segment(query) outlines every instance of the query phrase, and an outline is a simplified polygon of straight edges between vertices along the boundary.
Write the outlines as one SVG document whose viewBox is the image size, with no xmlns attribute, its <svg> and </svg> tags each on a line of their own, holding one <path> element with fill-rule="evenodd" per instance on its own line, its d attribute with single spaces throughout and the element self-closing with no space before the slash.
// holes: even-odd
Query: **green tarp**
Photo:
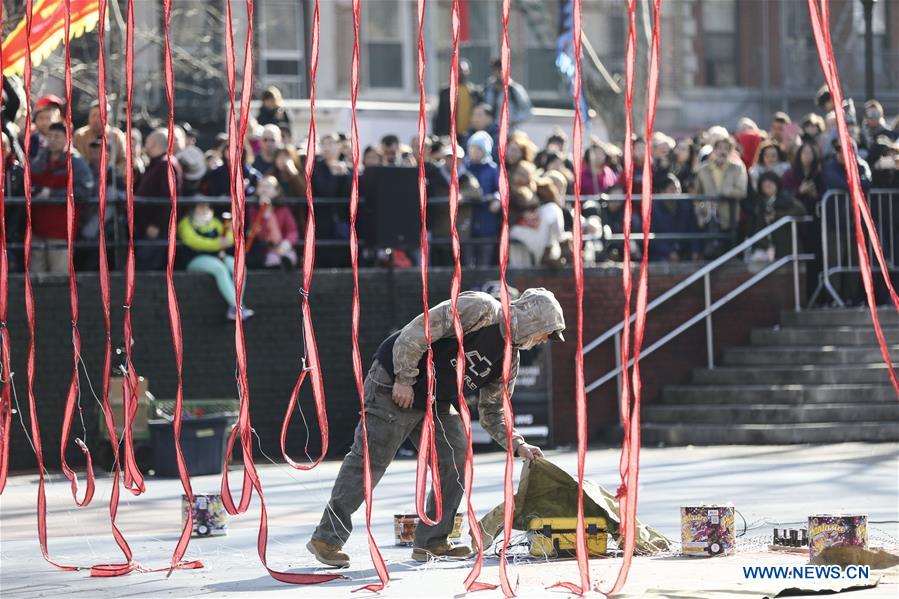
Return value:
<svg viewBox="0 0 899 599">
<path fill-rule="evenodd" d="M 577 479 L 545 459 L 538 458 L 532 462 L 526 462 L 514 501 L 515 509 L 512 527 L 517 530 L 526 530 L 528 521 L 535 517 L 577 517 Z M 618 501 L 614 495 L 592 481 L 584 480 L 584 517 L 603 517 L 607 519 L 609 533 L 620 546 L 622 542 L 619 535 Z M 636 555 L 652 555 L 670 550 L 670 541 L 657 531 L 637 520 L 635 551 Z M 502 533 L 504 503 L 500 503 L 479 522 L 486 548 Z"/>
</svg>

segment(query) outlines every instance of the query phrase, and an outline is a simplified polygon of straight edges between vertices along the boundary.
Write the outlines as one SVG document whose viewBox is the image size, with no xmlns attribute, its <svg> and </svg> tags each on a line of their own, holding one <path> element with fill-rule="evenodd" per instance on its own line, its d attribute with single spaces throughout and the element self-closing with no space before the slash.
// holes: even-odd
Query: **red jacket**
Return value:
<svg viewBox="0 0 899 599">
<path fill-rule="evenodd" d="M 67 210 L 65 201 L 67 192 L 67 162 L 65 154 L 61 154 L 57 160 L 53 160 L 45 147 L 32 161 L 32 186 L 37 191 L 46 188 L 50 190 L 50 196 L 54 203 L 42 203 L 38 199 L 33 206 L 33 234 L 37 237 L 48 239 L 67 239 Z M 87 164 L 78 154 L 73 152 L 72 158 L 73 176 L 73 193 L 76 201 L 87 201 L 93 186 L 93 177 Z M 78 207 L 76 203 L 74 217 L 76 232 L 78 229 Z"/>
</svg>

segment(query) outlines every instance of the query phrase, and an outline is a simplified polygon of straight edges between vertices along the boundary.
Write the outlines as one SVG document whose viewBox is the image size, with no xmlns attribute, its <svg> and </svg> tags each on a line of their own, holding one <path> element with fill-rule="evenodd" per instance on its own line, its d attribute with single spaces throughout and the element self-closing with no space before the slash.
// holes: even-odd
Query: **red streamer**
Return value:
<svg viewBox="0 0 899 599">
<path fill-rule="evenodd" d="M 0 392 L 0 495 L 5 488 L 8 477 L 9 450 L 11 431 L 11 419 L 12 411 L 11 398 L 12 376 L 10 354 L 10 342 L 6 323 L 8 312 L 8 273 L 9 267 L 8 262 L 5 211 L 5 160 L 0 160 L 0 384 L 2 388 Z M 4 54 L 0 46 L 0 73 L 3 73 L 4 59 Z M 3 8 L 0 4 L 0 26 L 3 20 Z"/>
<path fill-rule="evenodd" d="M 819 59 L 826 82 L 834 102 L 838 133 L 846 171 L 853 211 L 856 241 L 860 270 L 868 304 L 874 326 L 876 337 L 894 389 L 899 395 L 899 381 L 895 373 L 877 313 L 874 294 L 872 269 L 862 226 L 863 221 L 868 234 L 884 280 L 894 305 L 899 311 L 899 300 L 891 280 L 880 242 L 860 180 L 854 145 L 849 134 L 844 112 L 842 111 L 843 99 L 830 33 L 829 4 L 818 0 L 808 0 L 809 13 Z"/>
<path fill-rule="evenodd" d="M 420 246 L 421 260 L 420 269 L 422 285 L 423 323 L 427 348 L 426 375 L 427 397 L 421 431 L 417 461 L 415 502 L 418 515 L 423 523 L 430 526 L 437 525 L 442 518 L 442 493 L 438 467 L 434 414 L 434 390 L 435 381 L 428 301 L 428 258 L 429 254 L 427 224 L 427 186 L 424 161 L 419 159 L 418 176 L 420 218 Z M 426 65 L 426 56 L 423 33 L 425 16 L 426 0 L 418 0 L 418 53 L 417 58 L 419 89 L 419 117 L 418 122 L 419 156 L 423 156 L 426 132 L 426 116 L 427 108 L 424 81 Z M 430 462 L 432 486 L 435 497 L 435 515 L 433 519 L 427 514 L 426 503 L 427 469 Z"/>
<path fill-rule="evenodd" d="M 109 394 L 111 359 L 110 282 L 105 231 L 105 220 L 107 204 L 107 169 L 108 159 L 107 136 L 107 100 L 104 26 L 106 17 L 107 0 L 101 0 L 99 4 L 98 37 L 99 48 L 98 57 L 98 91 L 99 111 L 102 129 L 98 187 L 99 195 L 98 220 L 100 224 L 99 233 L 99 257 L 100 287 L 105 329 L 105 337 L 102 397 L 103 414 L 108 433 L 114 460 L 114 476 L 109 505 L 110 522 L 113 536 L 125 559 L 125 563 L 98 565 L 91 568 L 91 576 L 115 576 L 127 574 L 139 567 L 133 560 L 133 552 L 116 523 L 120 492 L 119 488 L 120 470 L 118 439 L 114 417 L 109 402 Z"/>
<path fill-rule="evenodd" d="M 78 567 L 58 564 L 50 558 L 48 548 L 46 515 L 47 509 L 45 481 L 45 470 L 40 431 L 34 392 L 35 358 L 35 310 L 33 286 L 30 275 L 30 270 L 32 247 L 32 193 L 30 160 L 24 160 L 24 176 L 26 223 L 24 244 L 25 304 L 29 335 L 26 375 L 31 436 L 37 463 L 39 476 L 37 498 L 37 523 L 39 543 L 44 559 L 56 568 L 66 571 L 77 571 Z M 33 0 L 26 0 L 25 6 L 26 16 L 26 58 L 24 68 L 26 118 L 25 123 L 24 148 L 25 157 L 30 155 L 32 126 L 31 108 L 32 68 L 32 50 L 30 41 L 33 16 Z"/>
<path fill-rule="evenodd" d="M 635 0 L 628 0 L 629 28 L 626 48 L 625 71 L 625 139 L 623 149 L 623 173 L 626 198 L 624 207 L 623 226 L 624 243 L 622 277 L 624 305 L 624 320 L 625 326 L 622 333 L 621 350 L 621 362 L 626 369 L 630 354 L 630 305 L 632 293 L 632 283 L 630 242 L 632 211 L 633 155 L 633 119 L 632 115 L 635 71 L 636 21 Z M 619 467 L 621 482 L 617 495 L 620 500 L 627 491 L 627 462 L 626 455 L 629 451 L 630 443 L 630 432 L 628 424 L 630 420 L 630 383 L 625 371 L 622 381 L 619 402 L 620 417 L 623 430 L 623 441 Z"/>
<path fill-rule="evenodd" d="M 509 21 L 511 9 L 511 0 L 502 0 L 501 11 L 502 32 L 501 49 L 501 72 L 504 94 L 500 115 L 499 138 L 499 193 L 503 215 L 503 222 L 501 230 L 499 254 L 500 280 L 500 295 L 505 333 L 502 378 L 503 382 L 502 401 L 505 420 L 507 446 L 504 473 L 504 511 L 503 544 L 500 557 L 500 585 L 505 596 L 513 597 L 518 586 L 517 578 L 513 588 L 508 577 L 508 566 L 506 555 L 511 535 L 514 512 L 513 466 L 513 439 L 514 417 L 508 386 L 510 381 L 512 354 L 511 308 L 506 273 L 508 265 L 509 243 L 509 184 L 505 160 L 509 133 L 509 98 L 510 64 Z"/>
<path fill-rule="evenodd" d="M 257 540 L 257 551 L 263 565 L 272 578 L 289 584 L 313 584 L 325 582 L 343 577 L 339 575 L 324 575 L 292 573 L 274 570 L 267 564 L 268 518 L 261 481 L 253 459 L 252 436 L 253 432 L 249 411 L 250 394 L 247 375 L 246 346 L 241 316 L 241 306 L 239 303 L 235 331 L 235 346 L 237 358 L 237 380 L 240 405 L 238 424 L 229 435 L 222 481 L 223 502 L 227 511 L 233 515 L 243 513 L 249 505 L 253 490 L 258 494 L 261 508 L 260 525 Z M 243 166 L 242 155 L 243 142 L 249 118 L 253 73 L 253 56 L 252 49 L 254 4 L 252 0 L 246 0 L 247 31 L 240 103 L 239 127 L 235 116 L 236 72 L 236 61 L 233 34 L 233 22 L 230 3 L 226 3 L 226 64 L 230 104 L 229 117 L 229 164 L 231 183 L 231 204 L 234 226 L 235 254 L 235 285 L 236 297 L 242 298 L 245 279 L 244 217 L 246 205 L 242 171 Z M 243 487 L 239 506 L 235 506 L 229 489 L 227 464 L 238 434 L 240 435 L 244 467 Z M 294 397 L 305 377 L 305 368 L 299 378 Z M 323 440 L 327 434 L 323 429 Z"/>
<path fill-rule="evenodd" d="M 580 584 L 562 582 L 551 587 L 562 587 L 581 596 L 591 588 L 585 528 L 583 500 L 583 487 L 587 438 L 587 416 L 583 358 L 583 302 L 584 280 L 582 246 L 581 198 L 582 126 L 581 102 L 582 72 L 581 67 L 582 5 L 581 0 L 574 0 L 572 8 L 573 14 L 573 45 L 575 68 L 573 87 L 573 94 L 575 110 L 572 141 L 572 147 L 574 163 L 574 180 L 573 257 L 573 266 L 576 294 L 576 326 L 575 383 L 577 445 L 578 501 L 576 532 L 576 556 L 580 578 Z"/>
<path fill-rule="evenodd" d="M 81 413 L 79 381 L 79 367 L 81 348 L 81 340 L 78 325 L 79 316 L 77 284 L 74 265 L 74 248 L 77 223 L 76 209 L 73 190 L 73 175 L 71 155 L 72 127 L 72 82 L 70 30 L 71 20 L 70 0 L 65 0 L 66 5 L 64 31 L 65 39 L 65 71 L 64 75 L 66 108 L 66 141 L 67 183 L 66 196 L 68 263 L 70 305 L 72 324 L 73 368 L 64 411 L 60 451 L 61 466 L 63 473 L 70 482 L 71 490 L 76 505 L 83 508 L 91 502 L 95 489 L 95 483 L 90 452 L 83 439 L 74 440 L 85 456 L 86 462 L 85 472 L 86 478 L 86 486 L 83 498 L 78 500 L 78 482 L 77 475 L 69 466 L 65 457 L 74 416 L 75 406 Z"/>
<path fill-rule="evenodd" d="M 643 232 L 643 251 L 638 283 L 633 353 L 634 366 L 632 375 L 633 407 L 629 422 L 628 445 L 623 448 L 622 459 L 627 459 L 626 480 L 623 480 L 624 492 L 624 501 L 619 503 L 619 513 L 621 524 L 621 534 L 624 538 L 624 559 L 617 578 L 612 588 L 607 594 L 613 594 L 619 591 L 625 584 L 634 553 L 639 471 L 639 455 L 641 446 L 640 415 L 642 384 L 639 364 L 640 354 L 645 334 L 648 287 L 648 263 L 652 197 L 652 160 L 646 159 L 643 166 L 641 205 Z M 653 28 L 649 61 L 644 139 L 649 140 L 653 131 L 658 91 L 660 34 L 661 28 L 661 0 L 653 0 Z M 628 362 L 623 361 L 625 372 L 622 380 L 627 378 L 626 369 Z M 629 246 L 624 251 L 629 254 Z M 624 322 L 629 322 L 627 315 Z M 630 222 L 625 227 L 630 228 Z"/>
<path fill-rule="evenodd" d="M 183 341 L 180 314 L 176 290 L 174 284 L 174 273 L 177 242 L 177 179 L 173 163 L 174 143 L 174 74 L 171 50 L 170 23 L 172 0 L 163 0 L 164 30 L 165 51 L 164 64 L 165 92 L 169 109 L 167 128 L 167 175 L 170 203 L 166 275 L 169 318 L 175 356 L 177 384 L 173 423 L 176 458 L 179 475 L 183 489 L 190 503 L 193 504 L 193 494 L 189 474 L 181 445 L 183 398 Z M 189 544 L 193 528 L 193 512 L 189 510 L 170 562 L 169 577 L 175 569 L 202 567 L 200 562 L 181 562 Z"/>
<path fill-rule="evenodd" d="M 356 110 L 360 75 L 361 0 L 353 0 L 353 47 L 350 90 L 352 107 L 351 128 L 353 173 L 349 211 L 350 219 L 350 249 L 354 284 L 352 306 L 352 359 L 355 382 L 360 405 L 360 422 L 363 434 L 363 482 L 365 499 L 366 525 L 370 555 L 381 582 L 363 586 L 357 590 L 366 590 L 376 592 L 383 590 L 389 581 L 389 573 L 375 541 L 371 528 L 372 497 L 373 488 L 363 387 L 362 366 L 358 339 L 359 335 L 360 311 L 358 273 L 358 241 L 356 226 L 359 193 L 358 186 L 358 169 L 360 156 L 359 135 Z"/>
<path fill-rule="evenodd" d="M 462 0 L 453 0 L 451 15 L 453 50 L 451 57 L 449 81 L 450 117 L 450 137 L 452 145 L 452 160 L 449 196 L 449 204 L 452 248 L 454 267 L 451 285 L 451 300 L 454 332 L 458 343 L 456 367 L 456 382 L 460 416 L 466 436 L 466 453 L 464 467 L 464 485 L 470 534 L 475 544 L 476 555 L 474 564 L 464 583 L 466 590 L 470 592 L 495 589 L 496 585 L 477 581 L 483 567 L 483 541 L 478 519 L 471 500 L 473 484 L 473 452 L 470 410 L 465 399 L 464 383 L 465 369 L 464 332 L 458 310 L 458 300 L 461 289 L 462 272 L 461 267 L 461 247 L 457 226 L 459 199 L 459 191 L 457 161 L 457 141 L 456 119 L 458 103 L 458 86 L 459 52 L 462 14 L 467 7 Z"/>
<path fill-rule="evenodd" d="M 134 201 L 132 117 L 133 111 L 134 49 L 134 0 L 128 0 L 126 21 L 126 208 L 128 227 L 128 247 L 125 272 L 125 291 L 123 329 L 125 370 L 123 384 L 123 483 L 126 489 L 134 495 L 139 495 L 145 491 L 144 478 L 138 467 L 134 449 L 133 428 L 139 401 L 137 396 L 139 383 L 132 358 L 133 336 L 131 312 L 135 291 Z"/>
<path fill-rule="evenodd" d="M 301 290 L 304 343 L 305 352 L 303 357 L 302 370 L 298 378 L 291 396 L 282 426 L 281 439 L 282 456 L 291 467 L 300 470 L 308 470 L 319 464 L 326 455 L 328 446 L 328 425 L 320 365 L 308 298 L 314 269 L 315 247 L 315 221 L 312 185 L 306 184 L 307 218 L 303 256 L 303 286 Z M 307 374 L 311 375 L 313 392 L 321 438 L 321 455 L 309 465 L 297 463 L 288 456 L 286 448 L 287 428 L 296 403 L 299 391 Z M 305 166 L 306 181 L 311 182 L 315 163 L 316 143 L 315 100 L 316 96 L 316 80 L 319 58 L 320 34 L 320 15 L 319 0 L 316 0 L 312 19 L 310 57 L 310 121 Z"/>
</svg>

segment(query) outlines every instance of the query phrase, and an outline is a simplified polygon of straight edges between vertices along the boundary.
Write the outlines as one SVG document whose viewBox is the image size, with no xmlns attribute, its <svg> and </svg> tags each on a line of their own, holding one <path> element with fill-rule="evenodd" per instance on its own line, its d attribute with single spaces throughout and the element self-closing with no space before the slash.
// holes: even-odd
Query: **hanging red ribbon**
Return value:
<svg viewBox="0 0 899 599">
<path fill-rule="evenodd" d="M 125 370 L 123 380 L 123 436 L 124 440 L 122 453 L 123 483 L 126 489 L 134 495 L 139 495 L 145 491 L 144 478 L 138 467 L 134 448 L 133 429 L 138 407 L 139 398 L 137 397 L 139 382 L 133 362 L 133 343 L 132 308 L 135 292 L 134 197 L 134 177 L 132 124 L 134 67 L 134 0 L 128 0 L 126 20 L 126 169 L 125 177 L 126 185 L 125 193 L 128 228 L 128 246 L 125 271 L 125 291 L 123 325 L 123 353 Z"/>
<path fill-rule="evenodd" d="M 503 384 L 502 399 L 507 442 L 503 489 L 504 493 L 503 543 L 500 558 L 500 585 L 506 597 L 514 597 L 518 584 L 517 578 L 513 586 L 508 579 L 507 549 L 511 536 L 514 511 L 513 466 L 513 439 L 514 417 L 508 388 L 510 379 L 512 355 L 511 307 L 506 274 L 508 264 L 509 242 L 509 185 L 505 159 L 509 133 L 509 102 L 510 62 L 509 21 L 511 9 L 511 0 L 502 0 L 501 11 L 502 32 L 501 45 L 501 74 L 503 86 L 503 101 L 500 113 L 499 138 L 499 195 L 502 207 L 503 219 L 500 237 L 499 257 L 500 277 L 500 295 L 505 332 L 502 376 Z"/>
<path fill-rule="evenodd" d="M 442 494 L 437 457 L 434 412 L 434 388 L 435 379 L 431 338 L 428 299 L 428 262 L 429 250 L 427 226 L 427 186 L 424 161 L 419 159 L 418 170 L 418 178 L 420 221 L 420 249 L 421 257 L 420 270 L 422 285 L 423 323 L 427 348 L 426 371 L 426 382 L 427 396 L 424 419 L 422 423 L 417 460 L 415 501 L 417 514 L 423 523 L 430 526 L 437 525 L 442 518 Z M 418 53 L 417 58 L 419 89 L 419 115 L 418 122 L 419 156 L 423 156 L 426 139 L 426 121 L 427 105 L 425 91 L 425 80 L 426 56 L 423 33 L 425 18 L 426 0 L 418 0 Z M 430 464 L 432 487 L 435 497 L 435 515 L 432 519 L 427 513 L 426 506 L 427 473 Z"/>
<path fill-rule="evenodd" d="M 250 395 L 247 375 L 246 346 L 239 304 L 235 330 L 235 347 L 237 358 L 237 380 L 240 405 L 238 424 L 229 435 L 222 481 L 223 502 L 227 511 L 233 515 L 246 511 L 254 490 L 259 496 L 261 512 L 257 544 L 257 551 L 261 561 L 271 577 L 282 582 L 294 584 L 312 584 L 325 582 L 343 577 L 339 575 L 324 575 L 291 573 L 274 570 L 267 563 L 268 520 L 261 481 L 253 459 L 252 436 L 253 432 L 249 411 Z M 236 72 L 236 61 L 233 34 L 233 22 L 230 3 L 226 3 L 226 64 L 230 104 L 229 117 L 229 166 L 231 182 L 231 205 L 234 225 L 235 255 L 234 273 L 236 297 L 242 299 L 246 273 L 244 239 L 244 218 L 246 205 L 242 171 L 243 167 L 242 152 L 249 116 L 253 74 L 253 56 L 252 49 L 254 4 L 252 0 L 246 0 L 247 35 L 244 51 L 243 77 L 240 101 L 239 127 L 235 116 Z M 229 489 L 227 464 L 238 434 L 240 436 L 244 467 L 243 487 L 239 506 L 235 506 Z M 305 378 L 305 370 L 301 373 L 296 392 Z"/>
<path fill-rule="evenodd" d="M 164 34 L 165 47 L 164 64 L 165 93 L 169 109 L 167 128 L 167 176 L 170 204 L 168 231 L 167 264 L 166 275 L 169 318 L 175 358 L 177 387 L 176 392 L 176 401 L 173 416 L 173 432 L 177 466 L 183 489 L 190 503 L 193 504 L 193 494 L 189 474 L 181 445 L 183 398 L 183 341 L 180 314 L 177 295 L 174 284 L 174 273 L 177 242 L 177 179 L 173 163 L 174 145 L 174 74 L 171 50 L 170 23 L 172 0 L 163 0 Z M 187 551 L 193 529 L 192 511 L 189 510 L 170 562 L 169 575 L 176 569 L 195 567 L 203 567 L 199 562 L 182 563 L 181 559 Z"/>
<path fill-rule="evenodd" d="M 357 104 L 360 75 L 361 0 L 352 0 L 353 18 L 353 49 L 351 71 L 351 134 L 353 171 L 349 211 L 350 223 L 350 248 L 353 277 L 352 322 L 352 363 L 357 393 L 360 404 L 360 423 L 363 435 L 363 482 L 365 501 L 366 525 L 370 555 L 381 582 L 362 586 L 359 590 L 378 592 L 384 589 L 389 581 L 389 573 L 372 534 L 371 525 L 371 516 L 373 504 L 373 483 L 370 464 L 370 456 L 363 387 L 362 368 L 359 340 L 360 308 L 358 274 L 358 239 L 356 229 L 359 193 L 358 186 L 358 171 L 360 155 L 359 134 L 357 119 Z"/>
<path fill-rule="evenodd" d="M 46 515 L 47 511 L 44 459 L 34 389 L 35 363 L 35 309 L 33 285 L 31 280 L 30 269 L 33 237 L 31 167 L 29 160 L 25 160 L 23 179 L 24 184 L 26 221 L 24 245 L 24 267 L 25 305 L 29 334 L 26 375 L 31 437 L 35 453 L 39 475 L 37 497 L 37 523 L 39 543 L 44 559 L 56 568 L 67 571 L 77 571 L 78 567 L 58 564 L 50 558 L 48 548 Z M 32 51 L 30 42 L 33 14 L 33 0 L 26 0 L 25 6 L 26 30 L 26 58 L 24 67 L 25 115 L 24 156 L 30 156 L 32 126 L 31 103 L 32 81 Z"/>
<path fill-rule="evenodd" d="M 576 293 L 576 327 L 575 384 L 577 445 L 578 503 L 576 530 L 576 555 L 581 584 L 559 583 L 550 588 L 562 587 L 581 596 L 591 588 L 585 529 L 583 495 L 583 487 L 587 438 L 587 416 L 583 359 L 583 292 L 584 288 L 583 255 L 581 249 L 583 241 L 581 214 L 581 206 L 582 118 L 581 109 L 582 77 L 581 62 L 582 6 L 581 0 L 574 0 L 572 5 L 573 33 L 573 48 L 575 67 L 573 86 L 573 96 L 575 109 L 572 142 L 574 169 L 573 266 Z"/>
<path fill-rule="evenodd" d="M 118 437 L 112 410 L 109 403 L 109 393 L 111 360 L 110 277 L 109 273 L 105 230 L 107 199 L 107 167 L 108 163 L 107 132 L 106 128 L 108 120 L 107 104 L 104 22 L 106 18 L 107 0 L 100 0 L 99 5 L 98 50 L 98 92 L 99 112 L 102 130 L 98 184 L 99 260 L 100 287 L 105 329 L 105 337 L 102 390 L 102 404 L 105 423 L 108 431 L 113 457 L 114 476 L 109 505 L 110 522 L 113 536 L 125 559 L 125 563 L 97 565 L 91 568 L 91 576 L 114 576 L 126 574 L 140 567 L 133 561 L 133 553 L 116 522 L 120 492 L 119 488 L 120 472 Z"/>
<path fill-rule="evenodd" d="M 247 510 L 258 481 L 253 481 L 256 473 L 252 455 L 252 428 L 250 420 L 248 388 L 244 385 L 246 372 L 241 370 L 241 360 L 245 353 L 245 347 L 241 347 L 243 336 L 241 313 L 244 276 L 243 269 L 238 267 L 237 259 L 243 251 L 243 207 L 240 203 L 244 196 L 243 179 L 243 147 L 246 130 L 246 119 L 241 118 L 239 128 L 235 108 L 236 80 L 236 62 L 233 35 L 233 23 L 230 2 L 226 6 L 226 30 L 225 35 L 227 76 L 229 95 L 228 140 L 228 164 L 235 253 L 234 279 L 238 308 L 235 331 L 235 345 L 237 357 L 237 373 L 236 378 L 240 406 L 237 426 L 231 431 L 226 449 L 221 487 L 224 507 L 230 514 L 237 515 Z M 238 435 L 240 436 L 244 469 L 239 505 L 234 505 L 228 480 L 228 469 L 234 444 Z M 247 70 L 247 61 L 251 58 L 249 45 L 252 33 L 252 18 L 248 23 L 243 88 L 247 87 L 248 79 L 252 77 L 252 69 Z M 241 116 L 248 110 L 246 103 L 241 103 Z M 264 534 L 260 527 L 260 537 Z M 253 7 L 247 6 L 249 12 Z"/>
<path fill-rule="evenodd" d="M 299 470 L 308 470 L 319 464 L 326 455 L 328 447 L 328 425 L 320 365 L 309 303 L 309 293 L 314 267 L 316 230 L 315 225 L 314 204 L 311 181 L 315 163 L 316 144 L 315 99 L 320 40 L 320 15 L 319 0 L 316 0 L 312 20 L 310 54 L 310 121 L 305 162 L 307 217 L 303 255 L 303 285 L 301 290 L 304 345 L 305 350 L 302 362 L 302 368 L 292 393 L 282 425 L 281 436 L 282 455 L 287 463 L 292 467 Z M 286 447 L 286 441 L 288 425 L 298 399 L 299 391 L 307 374 L 310 375 L 321 439 L 321 451 L 319 457 L 309 464 L 298 463 L 289 457 Z"/>
<path fill-rule="evenodd" d="M 623 430 L 622 454 L 620 458 L 619 469 L 621 481 L 617 494 L 619 501 L 627 491 L 627 455 L 630 445 L 630 385 L 626 370 L 630 354 L 630 306 L 632 291 L 630 240 L 632 222 L 632 191 L 634 166 L 633 161 L 633 123 L 632 116 L 635 69 L 636 23 L 635 0 L 628 0 L 628 15 L 629 20 L 625 64 L 625 137 L 623 151 L 623 175 L 626 199 L 624 207 L 623 226 L 624 243 L 623 254 L 622 282 L 624 305 L 623 309 L 625 325 L 622 334 L 620 358 L 625 370 L 621 379 L 622 383 L 619 400 L 620 419 Z"/>
<path fill-rule="evenodd" d="M 629 423 L 623 425 L 630 428 L 628 434 L 629 444 L 621 457 L 627 460 L 626 479 L 624 483 L 624 498 L 619 503 L 619 513 L 621 525 L 621 535 L 624 539 L 623 563 L 613 587 L 607 594 L 617 593 L 625 584 L 634 553 L 636 528 L 636 515 L 639 484 L 639 455 L 641 446 L 640 415 L 642 384 L 639 365 L 640 353 L 645 334 L 648 287 L 648 262 L 652 208 L 652 162 L 644 159 L 641 197 L 641 210 L 643 234 L 643 250 L 638 283 L 633 352 L 634 367 L 632 375 L 633 405 Z M 658 91 L 661 20 L 661 0 L 653 0 L 653 27 L 649 60 L 644 140 L 650 140 L 653 132 Z M 627 378 L 626 359 L 622 381 Z M 629 253 L 629 246 L 624 250 Z M 629 322 L 626 315 L 624 322 Z"/>
<path fill-rule="evenodd" d="M 464 469 L 464 487 L 470 533 L 475 545 L 475 562 L 464 583 L 467 592 L 496 589 L 496 585 L 481 582 L 477 580 L 483 568 L 483 541 L 478 519 L 471 500 L 473 484 L 473 452 L 470 410 L 465 399 L 464 381 L 465 369 L 464 332 L 458 310 L 458 300 L 461 289 L 462 272 L 461 265 L 461 247 L 457 226 L 459 199 L 459 191 L 457 161 L 457 127 L 459 52 L 463 7 L 463 0 L 453 0 L 451 18 L 453 49 L 451 57 L 449 81 L 450 121 L 450 139 L 452 144 L 452 161 L 449 194 L 449 207 L 452 247 L 454 267 L 451 285 L 451 300 L 454 332 L 458 343 L 458 349 L 456 363 L 456 383 L 460 416 L 466 436 L 466 451 Z"/>
<path fill-rule="evenodd" d="M 78 482 L 77 475 L 68 464 L 65 456 L 69 441 L 76 405 L 80 413 L 82 409 L 79 400 L 79 367 L 81 348 L 81 340 L 78 325 L 79 316 L 77 284 L 74 265 L 74 248 L 77 223 L 76 209 L 73 188 L 73 175 L 71 154 L 72 136 L 72 88 L 71 43 L 67 41 L 65 45 L 65 66 L 64 79 L 66 106 L 65 114 L 67 179 L 66 196 L 69 291 L 72 326 L 73 368 L 64 410 L 60 452 L 61 466 L 63 473 L 70 482 L 71 491 L 76 504 L 80 507 L 85 507 L 91 502 L 95 489 L 95 483 L 90 452 L 83 439 L 77 437 L 75 441 L 85 456 L 86 462 L 85 472 L 86 484 L 84 496 L 78 499 Z M 66 0 L 64 32 L 65 40 L 70 40 L 71 13 L 70 0 Z"/>
<path fill-rule="evenodd" d="M 11 397 L 12 377 L 10 353 L 10 342 L 6 323 L 8 312 L 8 294 L 9 290 L 8 279 L 8 264 L 5 210 L 5 161 L 0 159 L 0 384 L 2 388 L 0 392 L 0 495 L 4 491 L 8 476 L 9 452 L 11 429 L 11 418 L 12 412 Z M 0 47 L 0 74 L 4 71 L 4 53 Z M 3 21 L 3 8 L 0 4 L 0 26 Z"/>
<path fill-rule="evenodd" d="M 830 34 L 829 4 L 818 0 L 808 0 L 808 8 L 820 64 L 835 107 L 834 113 L 836 118 L 839 138 L 846 172 L 853 212 L 857 251 L 862 280 L 878 343 L 894 389 L 899 395 L 899 384 L 878 317 L 874 294 L 872 269 L 862 226 L 864 224 L 886 285 L 895 306 L 899 311 L 899 300 L 891 280 L 881 245 L 860 180 L 855 148 L 849 133 L 843 108 L 843 97 Z"/>
<path fill-rule="evenodd" d="M 11 417 L 12 413 L 11 396 L 11 389 L 12 383 L 11 376 L 10 345 L 6 324 L 8 309 L 8 263 L 5 212 L 5 161 L 0 161 L 0 384 L 3 388 L 0 392 L 0 495 L 5 488 L 8 474 Z M 3 73 L 3 52 L 0 48 L 0 73 Z M 0 5 L 0 25 L 3 20 L 3 7 Z"/>
</svg>

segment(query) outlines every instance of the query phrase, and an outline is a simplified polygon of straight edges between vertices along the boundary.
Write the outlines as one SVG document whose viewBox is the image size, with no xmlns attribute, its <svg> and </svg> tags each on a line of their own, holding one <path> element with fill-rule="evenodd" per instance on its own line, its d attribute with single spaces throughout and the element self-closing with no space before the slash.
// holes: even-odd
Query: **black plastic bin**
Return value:
<svg viewBox="0 0 899 599">
<path fill-rule="evenodd" d="M 227 437 L 237 417 L 230 414 L 215 414 L 182 419 L 181 444 L 185 462 L 191 475 L 215 474 L 221 473 L 223 465 Z M 174 426 L 172 421 L 165 419 L 148 421 L 153 451 L 153 460 L 156 476 L 165 477 L 178 477 L 178 472 L 174 440 Z"/>
</svg>

